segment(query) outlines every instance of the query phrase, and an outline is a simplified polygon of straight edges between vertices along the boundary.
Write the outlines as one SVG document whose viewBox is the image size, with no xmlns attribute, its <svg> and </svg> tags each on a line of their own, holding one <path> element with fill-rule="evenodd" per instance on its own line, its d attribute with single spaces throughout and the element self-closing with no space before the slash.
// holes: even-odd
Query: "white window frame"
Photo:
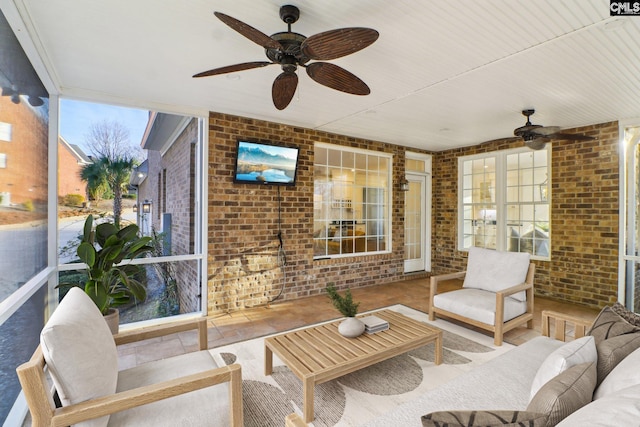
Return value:
<svg viewBox="0 0 640 427">
<path fill-rule="evenodd" d="M 380 240 L 384 241 L 384 249 L 369 251 L 367 245 L 367 251 L 332 254 L 327 253 L 323 254 L 314 255 L 314 260 L 321 259 L 383 254 L 391 252 L 392 244 L 392 220 L 393 160 L 393 154 L 382 152 L 362 149 L 339 145 L 323 143 L 315 143 L 314 150 L 321 148 L 354 154 L 355 155 L 362 154 L 386 159 L 388 163 L 387 173 L 384 179 L 386 182 L 386 186 L 382 187 L 384 192 L 385 213 L 384 214 L 384 231 Z M 346 208 L 350 210 L 365 209 L 364 203 L 358 206 L 353 200 L 344 199 L 331 195 L 335 198 L 330 201 L 324 201 L 325 204 L 329 204 L 332 208 Z M 316 221 L 327 221 L 331 218 L 317 218 L 314 204 L 314 231 Z M 351 185 L 351 191 L 361 188 L 355 183 Z M 318 196 L 314 193 L 314 203 Z M 317 163 L 314 160 L 314 170 Z M 315 186 L 315 176 L 314 178 L 314 188 Z M 314 242 L 318 241 L 317 237 Z"/>
<path fill-rule="evenodd" d="M 495 217 L 496 231 L 496 250 L 506 251 L 509 250 L 508 246 L 507 231 L 508 227 L 507 208 L 507 199 L 506 195 L 507 189 L 507 156 L 531 151 L 526 147 L 495 151 L 466 156 L 462 156 L 458 158 L 458 227 L 457 248 L 461 251 L 467 251 L 473 245 L 465 245 L 464 220 L 464 211 L 465 207 L 464 198 L 464 163 L 468 161 L 493 158 L 495 162 L 495 203 L 496 213 Z M 546 203 L 549 207 L 549 217 L 551 213 L 551 144 L 547 144 L 543 150 L 546 150 L 547 156 L 547 180 L 546 184 L 547 194 L 547 198 Z M 545 260 L 550 260 L 551 254 L 551 229 L 549 229 L 549 248 L 547 256 L 532 255 L 532 259 Z M 543 205 L 545 202 L 535 202 L 534 200 L 533 204 Z M 551 218 L 549 218 L 549 226 L 551 222 Z"/>
</svg>

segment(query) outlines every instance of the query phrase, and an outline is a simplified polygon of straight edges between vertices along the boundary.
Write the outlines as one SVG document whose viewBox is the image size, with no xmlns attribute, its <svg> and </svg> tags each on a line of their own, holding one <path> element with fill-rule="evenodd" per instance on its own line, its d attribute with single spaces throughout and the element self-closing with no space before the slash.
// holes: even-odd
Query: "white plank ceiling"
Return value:
<svg viewBox="0 0 640 427">
<path fill-rule="evenodd" d="M 381 35 L 371 47 L 332 62 L 354 73 L 368 84 L 372 92 L 369 96 L 353 96 L 319 85 L 298 68 L 299 88 L 291 104 L 281 112 L 271 102 L 271 84 L 281 70 L 275 66 L 198 79 L 190 77 L 197 72 L 237 63 L 267 60 L 262 48 L 226 26 L 212 14 L 216 10 L 243 21 L 268 35 L 287 30 L 278 13 L 283 0 L 120 0 L 98 1 L 56 0 L 14 0 L 17 8 L 50 76 L 61 96 L 174 112 L 204 114 L 211 110 L 436 151 L 475 144 L 512 135 L 512 129 L 525 124 L 521 109 L 536 108 L 533 123 L 566 128 L 640 117 L 640 17 L 610 17 L 609 0 L 486 0 L 447 2 L 432 0 L 356 0 L 290 1 L 301 9 L 301 17 L 291 30 L 308 36 L 331 29 L 358 26 L 375 28 Z"/>
</svg>

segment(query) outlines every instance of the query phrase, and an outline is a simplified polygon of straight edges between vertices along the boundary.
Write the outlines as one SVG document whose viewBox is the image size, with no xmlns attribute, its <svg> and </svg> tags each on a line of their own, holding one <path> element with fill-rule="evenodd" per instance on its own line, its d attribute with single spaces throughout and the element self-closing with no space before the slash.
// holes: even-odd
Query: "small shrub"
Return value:
<svg viewBox="0 0 640 427">
<path fill-rule="evenodd" d="M 33 202 L 30 200 L 28 200 L 23 203 L 23 205 L 24 209 L 30 212 L 34 212 L 35 210 L 35 208 Z"/>
<path fill-rule="evenodd" d="M 62 203 L 66 206 L 81 206 L 82 204 L 85 200 L 84 196 L 79 194 L 66 194 L 62 199 Z"/>
</svg>

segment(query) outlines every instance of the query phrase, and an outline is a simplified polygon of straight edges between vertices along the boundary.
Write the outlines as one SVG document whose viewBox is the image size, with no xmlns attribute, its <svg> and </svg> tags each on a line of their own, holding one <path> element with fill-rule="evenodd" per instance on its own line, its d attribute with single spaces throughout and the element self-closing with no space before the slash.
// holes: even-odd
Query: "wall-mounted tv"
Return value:
<svg viewBox="0 0 640 427">
<path fill-rule="evenodd" d="M 234 182 L 239 183 L 247 183 L 267 185 L 276 185 L 291 186 L 295 185 L 297 169 L 299 149 L 296 147 L 286 147 L 269 143 L 252 141 L 239 139 L 237 143 L 236 161 L 234 173 Z"/>
</svg>

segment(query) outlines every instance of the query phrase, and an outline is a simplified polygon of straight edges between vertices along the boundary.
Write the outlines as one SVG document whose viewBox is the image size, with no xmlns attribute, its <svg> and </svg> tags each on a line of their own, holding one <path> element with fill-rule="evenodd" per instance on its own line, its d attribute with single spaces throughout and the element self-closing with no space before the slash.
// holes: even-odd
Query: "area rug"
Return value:
<svg viewBox="0 0 640 427">
<path fill-rule="evenodd" d="M 493 346 L 493 338 L 440 319 L 430 323 L 427 314 L 401 305 L 385 307 L 415 319 L 431 324 L 443 330 L 443 363 L 438 366 L 434 364 L 434 344 L 430 344 L 396 357 L 315 387 L 315 419 L 310 425 L 316 427 L 341 426 L 358 426 L 462 374 L 510 350 L 513 346 L 506 343 L 499 347 Z M 248 427 L 282 426 L 287 415 L 294 412 L 302 415 L 302 383 L 274 354 L 273 375 L 264 376 L 264 337 L 209 350 L 220 365 L 238 363 L 242 366 L 244 411 L 244 425 Z"/>
</svg>

